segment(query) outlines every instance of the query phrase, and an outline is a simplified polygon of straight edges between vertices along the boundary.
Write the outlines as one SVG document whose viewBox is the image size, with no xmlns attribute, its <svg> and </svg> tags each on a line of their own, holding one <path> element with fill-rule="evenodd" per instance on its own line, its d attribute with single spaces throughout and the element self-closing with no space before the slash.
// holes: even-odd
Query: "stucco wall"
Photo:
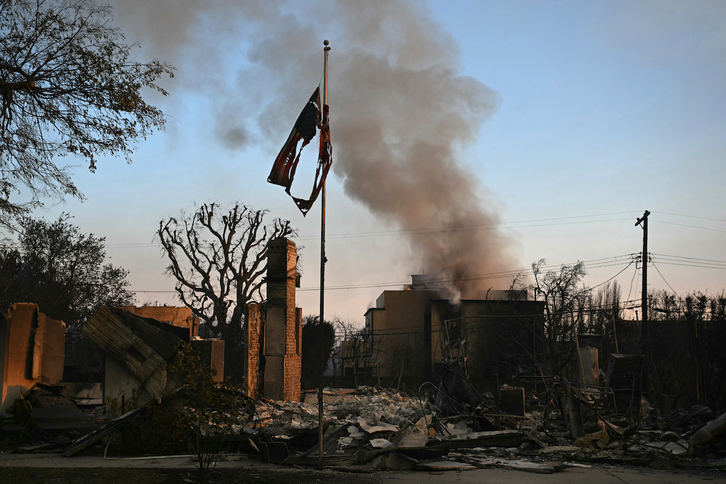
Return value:
<svg viewBox="0 0 726 484">
<path fill-rule="evenodd" d="M 5 411 L 25 392 L 37 381 L 56 383 L 62 379 L 65 339 L 65 323 L 47 317 L 39 312 L 37 304 L 30 303 L 16 303 L 11 306 L 6 314 L 0 317 L 0 334 L 2 334 L 2 392 L 0 398 L 0 410 Z"/>
</svg>

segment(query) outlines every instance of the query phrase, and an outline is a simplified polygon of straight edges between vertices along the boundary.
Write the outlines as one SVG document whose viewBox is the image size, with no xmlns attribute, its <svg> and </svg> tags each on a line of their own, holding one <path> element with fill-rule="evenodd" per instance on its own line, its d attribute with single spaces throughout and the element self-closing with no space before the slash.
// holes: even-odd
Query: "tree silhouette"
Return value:
<svg viewBox="0 0 726 484">
<path fill-rule="evenodd" d="M 0 224 L 13 225 L 13 217 L 24 214 L 41 204 L 40 197 L 51 196 L 61 198 L 66 195 L 84 198 L 72 181 L 69 167 L 56 164 L 59 158 L 74 155 L 85 159 L 91 171 L 95 170 L 98 155 L 122 155 L 129 161 L 136 142 L 165 125 L 162 112 L 144 101 L 140 93 L 143 87 L 167 94 L 155 81 L 164 74 L 172 76 L 172 66 L 156 61 L 143 63 L 130 60 L 132 45 L 125 44 L 120 29 L 111 27 L 112 7 L 105 5 L 97 5 L 91 0 L 14 0 L 0 2 Z M 30 192 L 23 195 L 24 202 L 11 201 L 11 195 L 20 193 L 23 188 Z"/>
</svg>

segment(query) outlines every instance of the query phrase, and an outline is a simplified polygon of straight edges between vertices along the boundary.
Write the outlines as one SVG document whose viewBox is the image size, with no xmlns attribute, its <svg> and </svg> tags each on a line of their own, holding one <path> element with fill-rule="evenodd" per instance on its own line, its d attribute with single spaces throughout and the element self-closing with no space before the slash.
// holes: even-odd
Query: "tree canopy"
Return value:
<svg viewBox="0 0 726 484">
<path fill-rule="evenodd" d="M 143 87 L 167 94 L 156 82 L 162 75 L 173 76 L 172 66 L 155 60 L 145 63 L 135 61 L 130 53 L 135 44 L 126 44 L 120 30 L 111 26 L 112 8 L 107 5 L 97 5 L 91 0 L 0 0 L 0 223 L 9 224 L 12 217 L 24 214 L 41 203 L 41 197 L 84 197 L 72 181 L 69 166 L 58 164 L 58 158 L 74 155 L 86 160 L 91 171 L 95 171 L 98 155 L 121 155 L 129 161 L 136 142 L 165 125 L 163 112 L 145 102 L 141 94 Z M 21 201 L 11 201 L 11 196 L 22 194 Z"/>
<path fill-rule="evenodd" d="M 106 262 L 105 239 L 82 233 L 80 229 L 69 222 L 69 216 L 63 214 L 55 222 L 26 218 L 21 221 L 21 234 L 18 241 L 18 247 L 0 248 L 0 310 L 6 311 L 10 304 L 17 302 L 32 302 L 38 304 L 41 311 L 52 318 L 61 320 L 73 328 L 84 323 L 101 305 L 115 306 L 132 304 L 134 296 L 128 289 L 127 271 Z"/>
</svg>

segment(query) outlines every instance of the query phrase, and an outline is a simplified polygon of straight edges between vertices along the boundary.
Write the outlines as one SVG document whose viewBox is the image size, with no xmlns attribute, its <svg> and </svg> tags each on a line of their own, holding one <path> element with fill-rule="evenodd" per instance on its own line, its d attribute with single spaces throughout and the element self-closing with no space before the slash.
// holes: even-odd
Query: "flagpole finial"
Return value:
<svg viewBox="0 0 726 484">
<path fill-rule="evenodd" d="M 330 50 L 329 43 L 329 42 L 326 38 L 323 43 L 325 47 L 325 51 Z"/>
</svg>

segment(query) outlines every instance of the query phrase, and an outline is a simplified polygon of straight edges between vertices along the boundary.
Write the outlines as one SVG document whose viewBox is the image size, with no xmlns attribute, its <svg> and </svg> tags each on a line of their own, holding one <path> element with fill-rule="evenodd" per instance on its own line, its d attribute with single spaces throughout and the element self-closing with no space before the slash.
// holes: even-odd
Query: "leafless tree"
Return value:
<svg viewBox="0 0 726 484">
<path fill-rule="evenodd" d="M 243 341 L 242 334 L 245 310 L 250 302 L 263 300 L 268 243 L 273 239 L 296 235 L 288 220 L 275 219 L 268 225 L 264 224 L 265 210 L 254 210 L 238 203 L 225 213 L 216 203 L 202 204 L 193 214 L 182 213 L 180 217 L 161 221 L 157 234 L 163 248 L 163 253 L 171 261 L 166 271 L 177 280 L 175 288 L 183 303 L 193 311 L 215 335 L 225 340 L 225 363 L 226 373 L 235 376 L 242 371 L 240 350 Z"/>
<path fill-rule="evenodd" d="M 576 325 L 583 325 L 584 307 L 589 288 L 577 288 L 586 273 L 584 263 L 580 261 L 573 265 L 561 265 L 559 272 L 549 271 L 543 274 L 541 269 L 547 262 L 543 259 L 532 264 L 535 281 L 534 289 L 535 299 L 543 300 L 545 304 L 544 356 L 549 365 L 549 370 L 552 375 L 556 375 L 576 357 L 576 347 L 566 343 L 574 341 Z"/>
</svg>

